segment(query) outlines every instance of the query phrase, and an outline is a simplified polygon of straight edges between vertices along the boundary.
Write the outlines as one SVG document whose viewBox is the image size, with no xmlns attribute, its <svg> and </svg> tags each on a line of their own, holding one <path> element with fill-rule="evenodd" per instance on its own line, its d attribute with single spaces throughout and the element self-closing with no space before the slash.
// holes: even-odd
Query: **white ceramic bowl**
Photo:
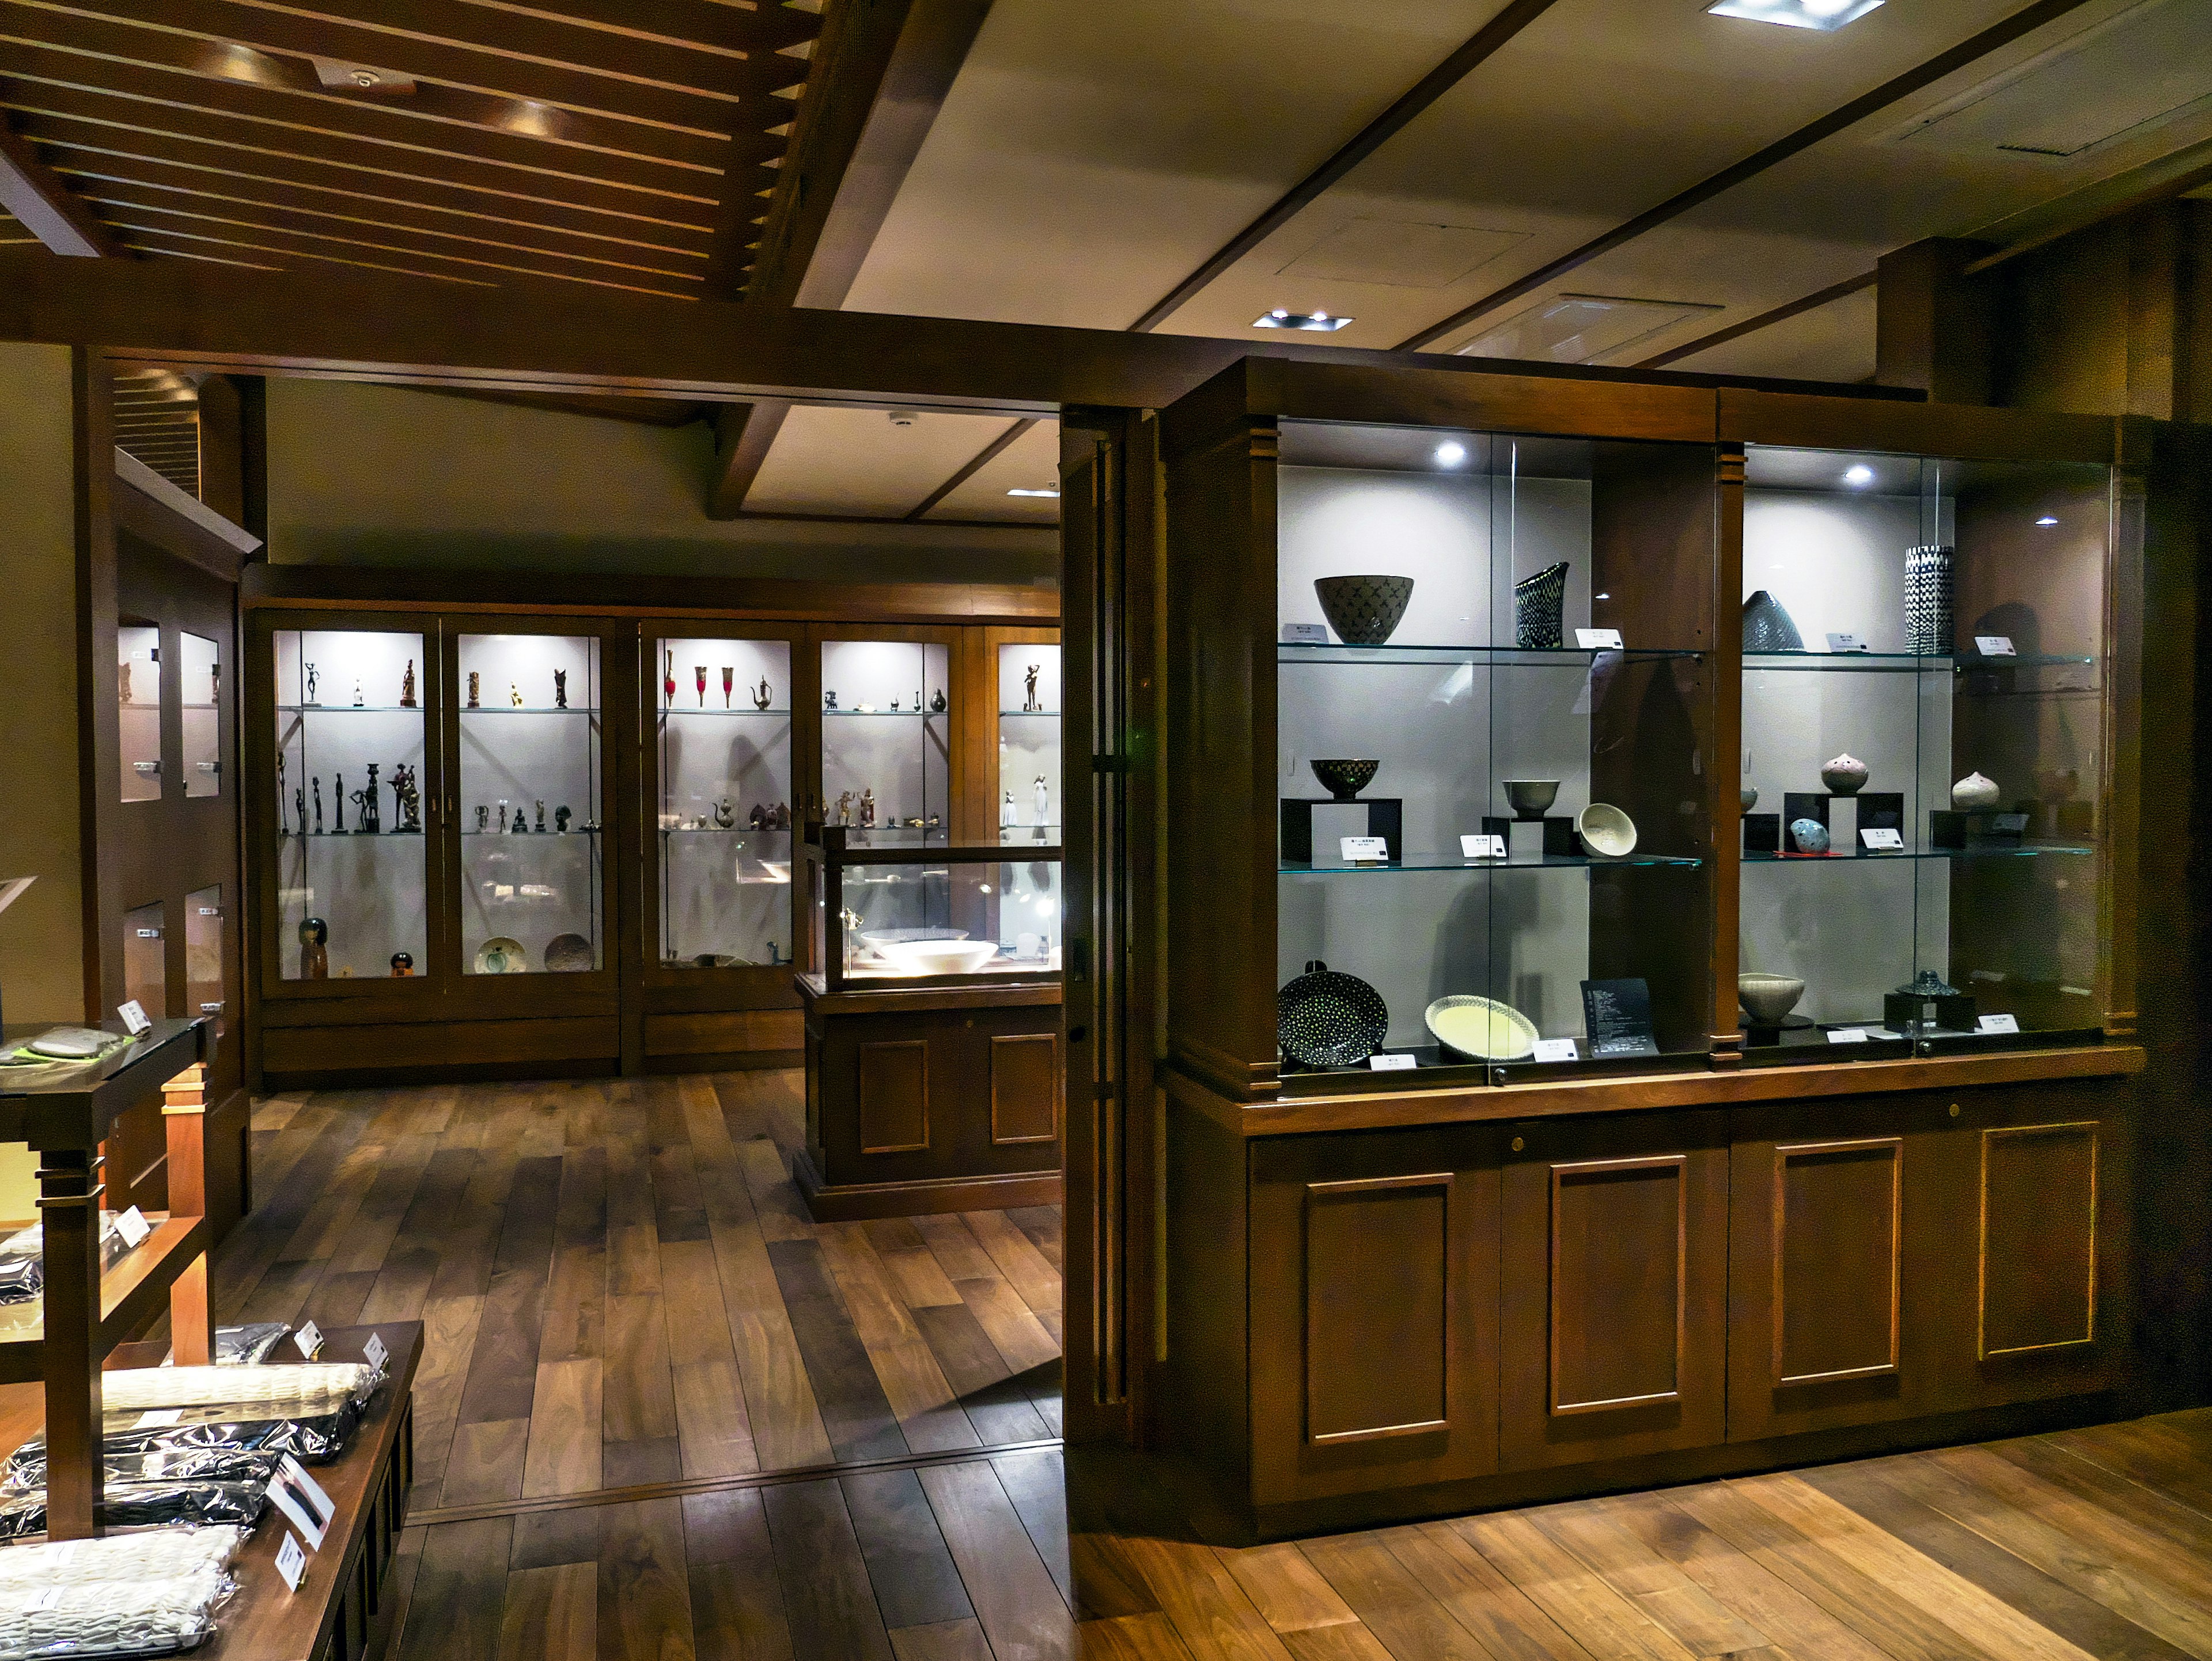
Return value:
<svg viewBox="0 0 2212 1661">
<path fill-rule="evenodd" d="M 995 940 L 937 940 L 909 941 L 880 941 L 874 949 L 898 972 L 913 975 L 954 975 L 973 973 L 998 955 L 999 947 Z"/>
<path fill-rule="evenodd" d="M 1501 1001 L 1470 995 L 1455 995 L 1435 1001 L 1425 1012 L 1425 1024 L 1441 1044 L 1455 1052 L 1487 1061 L 1502 1062 L 1522 1059 L 1533 1054 L 1539 1031 L 1525 1015 Z"/>
<path fill-rule="evenodd" d="M 1609 804 L 1593 801 L 1577 816 L 1577 828 L 1586 850 L 1592 855 L 1608 858 L 1624 858 L 1633 851 L 1638 840 L 1636 826 L 1627 812 Z"/>
</svg>

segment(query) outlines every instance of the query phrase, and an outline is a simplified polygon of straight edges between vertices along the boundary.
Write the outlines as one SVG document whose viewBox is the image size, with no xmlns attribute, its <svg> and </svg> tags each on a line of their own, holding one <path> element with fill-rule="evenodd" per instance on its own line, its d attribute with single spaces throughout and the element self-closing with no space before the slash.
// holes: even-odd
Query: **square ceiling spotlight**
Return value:
<svg viewBox="0 0 2212 1661">
<path fill-rule="evenodd" d="M 1721 309 L 1719 306 L 1692 302 L 1665 302 L 1629 298 L 1563 295 L 1533 306 L 1455 350 L 1455 355 L 1544 362 L 1590 363 L 1638 344 L 1689 318 Z"/>
<path fill-rule="evenodd" d="M 1285 329 L 1319 332 L 1336 332 L 1355 320 L 1352 317 L 1336 315 L 1318 310 L 1310 313 L 1296 313 L 1282 308 L 1275 308 L 1255 319 L 1251 326 L 1257 328 Z"/>
<path fill-rule="evenodd" d="M 1835 32 L 1881 6 L 1884 0 L 1717 0 L 1705 9 L 1711 14 L 1824 32 Z"/>
</svg>

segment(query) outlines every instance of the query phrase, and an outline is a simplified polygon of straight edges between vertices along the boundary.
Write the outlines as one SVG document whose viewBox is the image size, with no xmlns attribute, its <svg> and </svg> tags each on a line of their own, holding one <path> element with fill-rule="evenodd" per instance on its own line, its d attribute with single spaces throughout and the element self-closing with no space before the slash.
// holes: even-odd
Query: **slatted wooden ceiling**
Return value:
<svg viewBox="0 0 2212 1661">
<path fill-rule="evenodd" d="M 822 23 L 819 0 L 336 0 L 279 4 L 273 0 L 0 0 L 0 112 L 127 250 L 281 271 L 332 263 L 479 286 L 559 281 L 681 298 L 737 298 L 770 204 Z M 21 224 L 0 218 L 0 242 L 25 240 Z"/>
</svg>

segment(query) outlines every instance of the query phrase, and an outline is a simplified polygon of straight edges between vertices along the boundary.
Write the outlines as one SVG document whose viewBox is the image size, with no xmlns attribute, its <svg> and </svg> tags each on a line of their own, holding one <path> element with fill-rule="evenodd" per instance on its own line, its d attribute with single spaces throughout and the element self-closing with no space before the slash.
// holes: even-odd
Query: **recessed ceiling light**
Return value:
<svg viewBox="0 0 2212 1661">
<path fill-rule="evenodd" d="M 2045 515 L 2039 518 L 2035 522 L 2038 526 L 2044 527 L 2055 526 L 2059 521 L 2056 517 Z"/>
<path fill-rule="evenodd" d="M 1440 465 L 1446 466 L 1457 466 L 1466 459 L 1467 453 L 1465 447 L 1458 441 L 1447 440 L 1437 446 L 1434 453 L 1434 459 Z"/>
<path fill-rule="evenodd" d="M 1058 498 L 1060 493 L 1056 487 L 1032 489 L 1017 487 L 1010 489 L 1006 493 L 1012 497 Z"/>
<path fill-rule="evenodd" d="M 1875 476 L 1872 469 L 1863 465 L 1855 465 L 1848 469 L 1843 476 L 1845 484 L 1856 486 L 1862 486 L 1872 482 Z"/>
<path fill-rule="evenodd" d="M 1878 8 L 1884 0 L 1718 0 L 1706 8 L 1711 14 L 1825 32 L 1836 31 Z"/>
<path fill-rule="evenodd" d="M 1334 315 L 1320 310 L 1306 313 L 1294 313 L 1284 308 L 1275 308 L 1255 319 L 1251 326 L 1257 328 L 1285 329 L 1320 332 L 1336 332 L 1355 320 L 1352 317 Z"/>
</svg>

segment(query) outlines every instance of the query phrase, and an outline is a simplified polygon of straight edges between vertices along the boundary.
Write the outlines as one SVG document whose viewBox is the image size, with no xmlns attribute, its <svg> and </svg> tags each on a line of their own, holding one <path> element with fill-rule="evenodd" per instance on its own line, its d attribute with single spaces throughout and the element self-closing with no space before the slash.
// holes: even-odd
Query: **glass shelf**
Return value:
<svg viewBox="0 0 2212 1661">
<path fill-rule="evenodd" d="M 542 706 L 483 705 L 473 707 L 464 706 L 459 712 L 463 716 L 499 715 L 596 715 L 601 713 L 598 706 Z"/>
<path fill-rule="evenodd" d="M 1278 664 L 1486 665 L 1494 666 L 1561 666 L 1608 655 L 1632 661 L 1703 659 L 1705 652 L 1692 649 L 1630 648 L 1525 648 L 1504 646 L 1434 646 L 1389 644 L 1379 647 L 1281 643 L 1278 647 Z"/>
<path fill-rule="evenodd" d="M 556 842 L 595 837 L 601 834 L 601 830 L 572 827 L 565 832 L 549 829 L 544 831 L 501 831 L 488 829 L 482 830 L 465 830 L 460 833 L 465 839 L 483 838 L 518 843 Z"/>
<path fill-rule="evenodd" d="M 1818 653 L 1809 652 L 1745 654 L 1743 665 L 1747 672 L 1859 670 L 1870 672 L 1937 672 L 1947 669 L 1960 672 L 1984 670 L 2094 666 L 2095 658 L 2084 654 L 1988 656 L 1978 654 L 1919 654 L 1906 653 Z"/>
<path fill-rule="evenodd" d="M 1634 855 L 1620 859 L 1580 855 L 1547 855 L 1507 858 L 1466 858 L 1455 854 L 1416 852 L 1398 861 L 1358 863 L 1279 861 L 1279 875 L 1301 876 L 1410 872 L 1604 868 L 1627 867 L 1662 867 L 1696 869 L 1703 861 L 1698 858 Z"/>
<path fill-rule="evenodd" d="M 739 717 L 761 719 L 774 718 L 787 719 L 793 712 L 787 708 L 773 707 L 764 709 L 750 707 L 741 708 L 732 707 L 723 709 L 664 708 L 657 712 L 661 718 L 679 717 Z"/>
<path fill-rule="evenodd" d="M 422 706 L 335 704 L 318 703 L 279 704 L 276 708 L 280 714 L 335 713 L 396 714 L 419 716 L 423 713 Z"/>
<path fill-rule="evenodd" d="M 873 719 L 941 719 L 949 717 L 950 710 L 870 710 L 837 709 L 823 710 L 824 717 L 859 716 Z"/>
<path fill-rule="evenodd" d="M 1960 849 L 1937 849 L 1833 853 L 1820 855 L 1747 852 L 1741 856 L 1745 863 L 1777 864 L 1809 864 L 1991 858 L 2027 858 L 2049 855 L 2085 857 L 2096 852 L 2092 846 L 2044 844 L 1988 844 Z"/>
<path fill-rule="evenodd" d="M 1000 711 L 1000 719 L 1004 720 L 1048 720 L 1057 721 L 1061 718 L 1061 712 L 1055 710 L 1031 710 L 1007 709 Z"/>
</svg>

